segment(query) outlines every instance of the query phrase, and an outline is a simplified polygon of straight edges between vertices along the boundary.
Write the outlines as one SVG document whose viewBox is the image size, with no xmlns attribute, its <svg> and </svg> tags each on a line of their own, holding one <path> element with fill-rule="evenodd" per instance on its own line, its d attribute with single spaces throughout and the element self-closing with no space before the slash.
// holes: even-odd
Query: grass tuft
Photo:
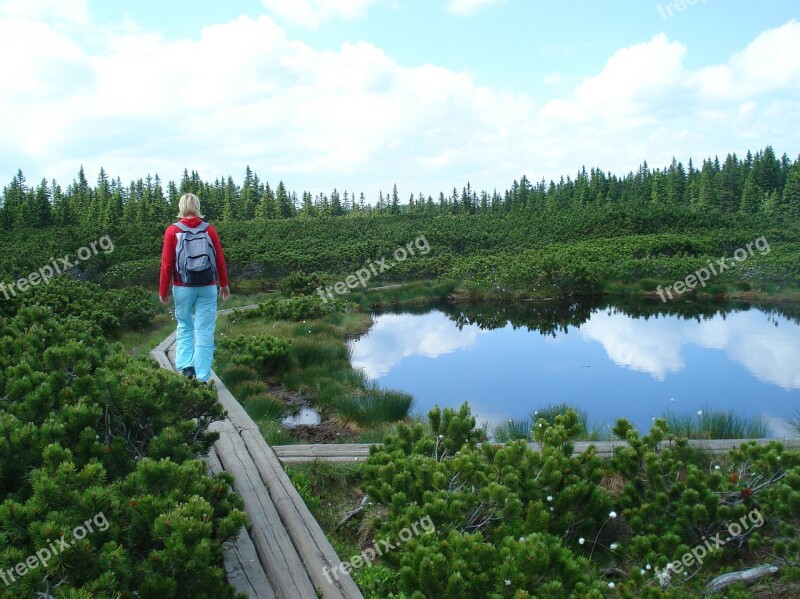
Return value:
<svg viewBox="0 0 800 599">
<path fill-rule="evenodd" d="M 413 404 L 413 397 L 407 393 L 371 387 L 333 400 L 332 405 L 343 419 L 351 421 L 361 426 L 372 426 L 383 423 L 397 422 L 407 417 Z"/>
<path fill-rule="evenodd" d="M 509 419 L 508 421 L 497 424 L 492 431 L 494 439 L 497 443 L 506 443 L 517 440 L 531 440 L 531 433 L 532 423 L 531 419 Z"/>
<path fill-rule="evenodd" d="M 266 420 L 278 420 L 283 417 L 286 409 L 284 402 L 270 394 L 265 393 L 252 396 L 246 401 L 244 405 L 246 411 L 255 421 Z"/>
<path fill-rule="evenodd" d="M 673 412 L 666 413 L 664 417 L 671 431 L 677 436 L 689 439 L 750 439 L 763 438 L 767 436 L 768 428 L 766 420 L 762 417 L 747 417 L 724 411 L 717 411 L 705 406 L 699 414 L 677 414 Z"/>
<path fill-rule="evenodd" d="M 258 423 L 259 429 L 266 443 L 272 446 L 297 444 L 296 440 L 289 430 L 279 421 L 273 420 L 263 420 Z"/>
<path fill-rule="evenodd" d="M 337 339 L 314 337 L 316 338 L 301 338 L 296 340 L 293 344 L 291 350 L 298 362 L 301 368 L 307 368 L 316 365 L 323 365 L 333 362 L 349 362 L 350 356 L 350 349 L 348 345 Z"/>
<path fill-rule="evenodd" d="M 253 369 L 246 366 L 234 365 L 220 371 L 219 375 L 225 384 L 230 389 L 235 388 L 242 383 L 248 381 L 258 381 L 262 378 L 260 374 Z"/>
<path fill-rule="evenodd" d="M 800 412 L 796 412 L 795 415 L 787 419 L 787 423 L 790 429 L 800 438 Z"/>
<path fill-rule="evenodd" d="M 245 405 L 248 399 L 257 395 L 269 393 L 269 387 L 262 381 L 247 380 L 229 388 L 238 401 Z"/>
</svg>

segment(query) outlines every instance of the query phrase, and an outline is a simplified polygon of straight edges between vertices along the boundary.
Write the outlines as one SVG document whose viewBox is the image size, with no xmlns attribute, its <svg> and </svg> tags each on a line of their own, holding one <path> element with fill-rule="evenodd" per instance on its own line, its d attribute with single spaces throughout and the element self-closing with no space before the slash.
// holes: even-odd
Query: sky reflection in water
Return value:
<svg viewBox="0 0 800 599">
<path fill-rule="evenodd" d="M 361 368 L 382 387 L 402 389 L 415 395 L 415 411 L 425 413 L 435 405 L 457 407 L 466 400 L 480 419 L 492 423 L 511 418 L 524 418 L 537 408 L 564 401 L 588 411 L 590 423 L 612 426 L 617 417 L 625 416 L 643 431 L 648 428 L 653 418 L 671 410 L 689 414 L 708 406 L 747 415 L 764 415 L 770 423 L 770 435 L 785 435 L 784 418 L 800 413 L 800 327 L 792 318 L 755 309 L 713 313 L 698 319 L 669 314 L 636 318 L 614 308 L 587 309 L 586 316 L 548 335 L 500 320 L 500 329 L 481 328 L 474 320 L 448 308 L 452 316 L 438 309 L 419 314 L 380 314 L 369 333 L 353 343 L 353 366 Z M 460 329 L 454 318 L 463 321 Z"/>
</svg>

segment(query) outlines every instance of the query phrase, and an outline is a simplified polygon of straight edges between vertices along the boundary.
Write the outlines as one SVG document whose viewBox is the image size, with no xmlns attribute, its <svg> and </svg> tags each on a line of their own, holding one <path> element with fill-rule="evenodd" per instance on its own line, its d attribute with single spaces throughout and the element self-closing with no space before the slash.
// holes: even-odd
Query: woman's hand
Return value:
<svg viewBox="0 0 800 599">
<path fill-rule="evenodd" d="M 161 303 L 165 305 L 169 305 L 169 299 L 167 296 L 163 297 L 160 296 L 159 299 Z"/>
<path fill-rule="evenodd" d="M 220 287 L 219 293 L 223 301 L 226 301 L 230 296 L 230 291 L 229 286 L 223 286 L 225 287 Z"/>
</svg>

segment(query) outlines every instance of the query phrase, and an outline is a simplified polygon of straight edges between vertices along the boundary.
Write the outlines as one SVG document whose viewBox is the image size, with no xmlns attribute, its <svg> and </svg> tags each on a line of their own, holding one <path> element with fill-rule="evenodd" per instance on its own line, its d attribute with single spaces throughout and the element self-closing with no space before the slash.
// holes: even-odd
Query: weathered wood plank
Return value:
<svg viewBox="0 0 800 599">
<path fill-rule="evenodd" d="M 270 581 L 278 597 L 313 598 L 317 596 L 315 588 L 299 555 L 253 462 L 243 441 L 233 426 L 228 421 L 223 421 L 217 428 L 221 435 L 215 446 L 220 461 L 225 470 L 234 476 L 234 490 L 243 499 L 246 511 L 252 523 L 250 535 L 257 550 L 260 562 Z"/>
<path fill-rule="evenodd" d="M 776 575 L 779 571 L 779 567 L 772 564 L 766 564 L 760 566 L 741 571 L 733 572 L 724 574 L 717 577 L 709 584 L 706 590 L 707 594 L 719 593 L 731 585 L 741 582 L 748 585 L 764 577 Z"/>
<path fill-rule="evenodd" d="M 247 413 L 241 403 L 234 397 L 212 369 L 210 380 L 216 388 L 219 401 L 225 410 L 228 419 L 237 431 L 248 430 L 259 430 L 258 426 Z"/>
<path fill-rule="evenodd" d="M 274 446 L 273 450 L 279 455 L 283 454 L 292 455 L 333 456 L 347 454 L 361 454 L 369 451 L 370 444 L 295 444 L 297 445 Z"/>
<path fill-rule="evenodd" d="M 327 445 L 323 444 L 313 445 L 298 445 L 276 446 L 272 448 L 283 464 L 297 464 L 317 460 L 336 463 L 358 462 L 367 460 L 370 444 L 343 444 Z M 792 449 L 800 449 L 800 438 L 783 438 L 777 439 L 693 440 L 689 441 L 690 446 L 704 449 L 714 454 L 726 453 L 740 446 L 746 442 L 754 441 L 760 445 L 765 445 L 773 441 L 779 441 L 786 447 Z M 588 450 L 590 446 L 594 446 L 595 454 L 599 457 L 612 457 L 615 447 L 625 447 L 629 444 L 624 441 L 611 441 L 589 442 L 582 441 L 574 443 L 573 456 L 578 455 Z M 527 443 L 530 449 L 541 451 L 541 445 L 537 443 Z M 672 444 L 669 440 L 660 444 L 660 449 L 668 449 Z"/>
<path fill-rule="evenodd" d="M 224 567 L 227 579 L 237 592 L 242 592 L 254 599 L 278 599 L 260 562 L 254 545 L 245 527 L 241 528 L 236 538 L 226 541 L 222 547 Z M 206 460 L 210 474 L 216 474 L 225 471 L 217 456 L 215 448 L 211 447 Z"/>
<path fill-rule="evenodd" d="M 277 457 L 258 432 L 244 430 L 241 434 L 243 440 L 266 486 L 284 525 L 288 531 L 314 585 L 322 590 L 325 599 L 363 599 L 362 594 L 349 575 L 344 574 L 340 567 L 341 561 L 283 469 Z"/>
<path fill-rule="evenodd" d="M 177 331 L 174 331 L 169 335 L 160 343 L 154 349 L 154 351 L 158 351 L 165 352 L 170 346 L 174 344 L 176 339 Z"/>
<path fill-rule="evenodd" d="M 171 371 L 175 370 L 167 355 L 163 351 L 157 350 L 150 351 L 150 355 L 161 367 Z"/>
</svg>

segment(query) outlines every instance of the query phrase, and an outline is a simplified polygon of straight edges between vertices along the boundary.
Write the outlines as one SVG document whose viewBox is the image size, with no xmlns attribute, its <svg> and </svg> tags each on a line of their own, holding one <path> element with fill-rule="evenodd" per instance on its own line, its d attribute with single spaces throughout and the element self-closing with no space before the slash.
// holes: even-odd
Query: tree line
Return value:
<svg viewBox="0 0 800 599">
<path fill-rule="evenodd" d="M 334 189 L 331 194 L 289 191 L 282 180 L 274 188 L 247 165 L 243 181 L 238 184 L 231 176 L 204 182 L 196 171 L 185 170 L 180 181 L 163 183 L 157 174 L 124 185 L 119 177 L 113 178 L 101 167 L 95 186 L 90 185 L 82 166 L 76 179 L 64 189 L 55 181 L 44 179 L 36 186 L 29 185 L 21 170 L 3 190 L 0 199 L 0 225 L 4 230 L 75 225 L 100 226 L 111 232 L 125 225 L 163 224 L 174 220 L 180 195 L 189 191 L 200 197 L 206 219 L 220 222 L 283 219 L 303 217 L 422 213 L 437 214 L 470 214 L 572 209 L 582 206 L 613 203 L 641 206 L 682 206 L 713 210 L 727 214 L 759 214 L 800 217 L 800 156 L 793 161 L 785 154 L 779 159 L 771 146 L 753 154 L 749 150 L 743 159 L 729 153 L 722 163 L 718 158 L 704 160 L 698 169 L 690 158 L 686 166 L 674 158 L 668 167 L 651 169 L 645 160 L 637 170 L 621 177 L 597 168 L 582 168 L 575 176 L 534 183 L 524 175 L 503 192 L 476 191 L 469 182 L 459 190 L 455 186 L 450 193 L 440 192 L 437 197 L 419 192 L 402 201 L 396 185 L 368 201 L 365 195 Z"/>
</svg>

